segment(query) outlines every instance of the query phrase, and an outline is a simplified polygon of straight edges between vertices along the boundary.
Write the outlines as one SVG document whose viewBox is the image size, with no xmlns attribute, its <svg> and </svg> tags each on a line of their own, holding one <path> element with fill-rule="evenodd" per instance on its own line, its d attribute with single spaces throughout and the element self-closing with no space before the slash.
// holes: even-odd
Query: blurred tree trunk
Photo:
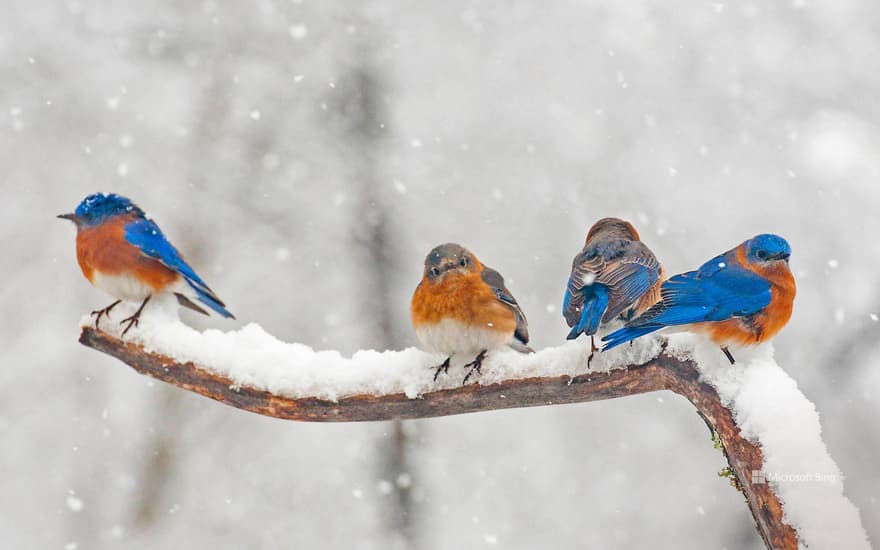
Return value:
<svg viewBox="0 0 880 550">
<path fill-rule="evenodd" d="M 66 515 L 66 534 L 71 544 L 81 548 L 95 548 L 99 546 L 100 536 L 101 518 L 105 517 L 103 508 L 106 502 L 99 487 L 110 483 L 110 476 L 106 468 L 94 460 L 92 455 L 79 452 L 74 452 L 71 466 L 72 472 L 71 479 L 80 480 L 79 485 L 71 488 L 66 498 L 67 507 L 72 513 Z M 111 390 L 108 386 L 97 381 L 85 384 L 68 374 L 70 387 L 77 388 L 75 395 L 78 414 L 84 414 L 88 411 L 94 411 L 95 404 L 104 402 Z M 98 447 L 92 439 L 96 435 L 87 433 L 80 429 L 73 440 L 75 450 L 88 446 Z"/>
<path fill-rule="evenodd" d="M 192 415 L 183 413 L 184 404 L 178 392 L 169 391 L 165 388 L 157 388 L 155 399 L 144 413 L 149 414 L 159 411 L 155 416 L 153 433 L 148 437 L 144 447 L 142 469 L 139 476 L 136 502 L 131 515 L 132 530 L 145 531 L 155 526 L 161 519 L 169 481 L 174 472 L 175 456 L 181 446 L 186 453 L 186 442 L 181 443 L 178 437 L 182 427 Z M 199 108 L 191 132 L 191 158 L 201 161 L 190 163 L 187 175 L 188 181 L 201 188 L 209 187 L 211 183 L 204 173 L 205 165 L 212 166 L 216 164 L 213 160 L 217 155 L 214 144 L 222 131 L 229 109 L 229 83 L 231 79 L 223 62 L 219 62 L 214 69 L 210 84 L 206 87 L 198 104 Z M 195 234 L 184 224 L 183 231 L 176 231 L 177 240 L 193 265 L 208 265 L 202 260 L 206 255 L 205 243 L 191 237 Z"/>
<path fill-rule="evenodd" d="M 131 520 L 132 530 L 145 531 L 152 527 L 160 516 L 168 482 L 173 472 L 174 458 L 178 446 L 179 420 L 192 417 L 187 414 L 181 414 L 182 397 L 172 389 L 158 387 L 153 405 L 148 405 L 148 412 L 154 415 L 153 432 L 144 447 L 144 461 L 136 492 L 137 498 Z"/>
<path fill-rule="evenodd" d="M 362 297 L 361 314 L 365 326 L 374 328 L 365 336 L 370 345 L 383 349 L 395 349 L 401 346 L 401 322 L 393 312 L 397 310 L 391 285 L 399 268 L 400 262 L 391 211 L 383 192 L 381 162 L 387 128 L 381 75 L 371 57 L 371 45 L 362 41 L 355 46 L 354 61 L 341 82 L 339 102 L 342 134 L 356 194 L 351 230 L 360 268 L 355 276 Z M 410 482 L 412 475 L 409 454 L 410 440 L 400 419 L 393 421 L 389 429 L 378 442 L 378 473 L 380 488 L 390 489 L 383 514 L 384 522 L 391 533 L 395 547 L 418 548 Z"/>
</svg>

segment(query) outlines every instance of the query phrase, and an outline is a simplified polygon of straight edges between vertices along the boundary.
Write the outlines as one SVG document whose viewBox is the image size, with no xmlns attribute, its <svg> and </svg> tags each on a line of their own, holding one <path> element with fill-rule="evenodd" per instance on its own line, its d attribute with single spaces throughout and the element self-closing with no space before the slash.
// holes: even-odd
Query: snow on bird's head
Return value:
<svg viewBox="0 0 880 550">
<path fill-rule="evenodd" d="M 141 216 L 144 215 L 143 211 L 128 198 L 112 193 L 107 194 L 101 193 L 96 193 L 86 197 L 77 207 L 75 211 L 75 221 L 80 225 L 92 225 L 99 224 L 111 217 L 124 214 L 134 213 Z"/>
</svg>

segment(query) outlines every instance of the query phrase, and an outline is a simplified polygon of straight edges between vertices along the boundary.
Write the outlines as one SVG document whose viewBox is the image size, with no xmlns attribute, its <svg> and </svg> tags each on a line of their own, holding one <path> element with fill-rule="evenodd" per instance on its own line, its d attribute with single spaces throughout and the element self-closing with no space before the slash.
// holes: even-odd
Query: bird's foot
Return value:
<svg viewBox="0 0 880 550">
<path fill-rule="evenodd" d="M 462 382 L 462 386 L 466 384 L 468 380 L 476 370 L 477 374 L 482 374 L 481 369 L 481 365 L 487 354 L 487 350 L 482 350 L 475 358 L 473 361 L 466 364 L 464 366 L 465 369 L 469 369 L 467 373 Z"/>
<path fill-rule="evenodd" d="M 590 335 L 591 343 L 591 348 L 590 355 L 588 356 L 587 365 L 589 371 L 591 364 L 593 359 L 596 352 L 601 350 L 595 344 L 595 335 Z"/>
<path fill-rule="evenodd" d="M 102 316 L 109 318 L 109 314 L 112 309 L 121 302 L 121 300 L 117 300 L 108 306 L 102 309 L 92 311 L 90 314 L 91 316 L 95 316 L 95 328 L 99 330 L 99 323 Z"/>
<path fill-rule="evenodd" d="M 722 347 L 721 348 L 721 349 L 729 361 L 731 365 L 735 364 L 735 359 L 729 350 L 726 346 Z"/>
<path fill-rule="evenodd" d="M 448 375 L 448 370 L 450 365 L 451 357 L 447 357 L 445 361 L 438 366 L 436 368 L 433 379 L 435 383 L 441 371 Z"/>
<path fill-rule="evenodd" d="M 134 326 L 139 326 L 139 318 L 144 308 L 151 297 L 151 295 L 148 295 L 134 314 L 120 321 L 120 325 L 128 323 L 126 327 L 121 334 L 121 337 L 124 337 L 127 332 Z"/>
<path fill-rule="evenodd" d="M 124 324 L 127 323 L 127 325 L 123 331 L 122 330 L 121 336 L 124 337 L 129 330 L 134 326 L 138 326 L 139 322 L 140 312 L 136 312 L 135 314 L 120 321 L 120 324 Z"/>
</svg>

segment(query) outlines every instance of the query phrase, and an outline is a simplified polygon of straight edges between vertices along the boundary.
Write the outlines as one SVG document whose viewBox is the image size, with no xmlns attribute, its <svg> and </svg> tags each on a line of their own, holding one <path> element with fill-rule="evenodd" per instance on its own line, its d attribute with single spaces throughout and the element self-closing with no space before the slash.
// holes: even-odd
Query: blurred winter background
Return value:
<svg viewBox="0 0 880 550">
<path fill-rule="evenodd" d="M 80 316 L 110 300 L 83 280 L 75 261 L 73 227 L 53 218 L 96 190 L 130 195 L 154 217 L 239 318 L 237 323 L 183 314 L 194 326 L 230 329 L 255 320 L 281 339 L 345 351 L 415 345 L 407 309 L 426 252 L 441 241 L 460 241 L 505 275 L 528 315 L 535 348 L 560 344 L 568 330 L 558 311 L 570 263 L 591 223 L 605 214 L 630 218 L 672 273 L 685 270 L 759 232 L 775 231 L 790 239 L 799 288 L 794 318 L 775 343 L 779 360 L 821 412 L 825 441 L 846 476 L 846 489 L 874 541 L 880 539 L 880 429 L 880 322 L 880 219 L 877 215 L 880 168 L 880 6 L 868 0 L 766 2 L 364 2 L 256 1 L 148 2 L 4 0 L 0 28 L 0 166 L 3 260 L 0 396 L 0 547 L 7 548 L 579 548 L 760 548 L 760 542 L 742 497 L 717 473 L 725 464 L 701 421 L 684 400 L 665 393 L 583 405 L 507 411 L 402 423 L 323 425 L 277 421 L 246 413 L 140 377 L 122 364 L 76 343 Z"/>
</svg>

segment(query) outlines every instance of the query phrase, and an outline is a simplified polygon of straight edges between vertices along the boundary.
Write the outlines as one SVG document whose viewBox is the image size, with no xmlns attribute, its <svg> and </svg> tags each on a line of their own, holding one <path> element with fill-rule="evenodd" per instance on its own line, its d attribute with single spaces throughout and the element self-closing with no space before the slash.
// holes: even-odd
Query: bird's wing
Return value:
<svg viewBox="0 0 880 550">
<path fill-rule="evenodd" d="M 638 241 L 631 241 L 624 254 L 609 261 L 605 269 L 596 280 L 600 283 L 608 286 L 610 290 L 608 305 L 602 320 L 608 322 L 618 316 L 646 293 L 657 281 L 660 275 L 660 264 L 652 252 L 642 243 Z"/>
<path fill-rule="evenodd" d="M 520 306 L 509 290 L 505 286 L 503 277 L 500 273 L 484 265 L 481 274 L 482 279 L 492 290 L 499 301 L 511 308 L 514 314 L 516 323 L 516 327 L 514 335 L 522 344 L 527 344 L 529 340 L 527 320 Z"/>
<path fill-rule="evenodd" d="M 576 256 L 573 262 L 571 273 L 567 285 L 563 305 L 563 314 L 569 327 L 579 326 L 581 323 L 586 297 L 583 291 L 585 287 L 591 286 L 605 266 L 605 259 L 593 250 L 586 249 Z"/>
<path fill-rule="evenodd" d="M 157 260 L 169 268 L 180 274 L 195 292 L 198 299 L 222 315 L 231 318 L 232 314 L 227 311 L 224 304 L 186 262 L 176 248 L 169 242 L 155 222 L 146 218 L 138 218 L 126 224 L 124 234 L 126 241 L 135 246 L 145 255 Z"/>
<path fill-rule="evenodd" d="M 131 244 L 137 247 L 143 254 L 159 261 L 171 269 L 179 273 L 190 282 L 203 288 L 209 289 L 204 282 L 184 260 L 178 250 L 170 243 L 157 225 L 150 219 L 142 218 L 129 222 L 125 227 L 125 239 Z"/>
<path fill-rule="evenodd" d="M 594 313 L 601 317 L 602 322 L 607 322 L 619 315 L 628 307 L 635 302 L 657 282 L 660 272 L 660 264 L 652 252 L 641 241 L 614 240 L 609 242 L 597 242 L 586 247 L 574 260 L 563 305 L 563 313 L 569 325 L 583 324 L 582 314 L 587 309 L 584 306 L 589 294 L 585 289 L 595 284 L 607 286 L 607 305 Z M 598 324 L 598 316 L 593 324 Z"/>
<path fill-rule="evenodd" d="M 744 317 L 759 312 L 771 302 L 771 286 L 766 280 L 754 273 L 735 264 L 730 264 L 724 256 L 709 261 L 698 270 L 674 276 L 662 284 L 660 301 L 624 327 L 604 337 L 606 350 L 667 326 L 684 325 L 692 323 L 722 321 L 737 317 Z"/>
<path fill-rule="evenodd" d="M 641 316 L 631 322 L 628 326 L 645 326 L 649 324 L 678 325 L 707 321 L 721 321 L 736 317 L 744 317 L 756 313 L 768 305 L 771 299 L 771 285 L 767 280 L 750 271 L 735 265 L 718 266 L 719 261 L 712 265 L 711 271 L 700 270 L 675 276 L 662 284 L 661 291 L 661 300 Z"/>
</svg>

